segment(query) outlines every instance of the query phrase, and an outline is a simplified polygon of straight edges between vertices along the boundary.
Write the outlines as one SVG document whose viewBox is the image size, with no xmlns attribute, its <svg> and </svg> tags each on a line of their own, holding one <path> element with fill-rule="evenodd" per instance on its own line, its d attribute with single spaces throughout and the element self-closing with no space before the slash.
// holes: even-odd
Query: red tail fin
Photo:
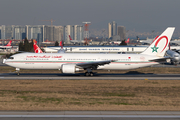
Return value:
<svg viewBox="0 0 180 120">
<path fill-rule="evenodd" d="M 6 46 L 11 46 L 11 44 L 12 40 L 10 41 L 9 42 Z"/>
<path fill-rule="evenodd" d="M 129 37 L 127 41 L 125 41 L 125 43 L 129 43 Z"/>
<path fill-rule="evenodd" d="M 72 40 L 71 36 L 69 34 L 69 39 Z"/>
<path fill-rule="evenodd" d="M 33 45 L 34 49 L 34 52 L 37 53 L 43 53 L 41 49 L 40 49 L 36 43 L 38 42 L 36 40 Z"/>
<path fill-rule="evenodd" d="M 61 40 L 60 43 L 61 48 L 63 48 L 63 45 Z"/>
</svg>

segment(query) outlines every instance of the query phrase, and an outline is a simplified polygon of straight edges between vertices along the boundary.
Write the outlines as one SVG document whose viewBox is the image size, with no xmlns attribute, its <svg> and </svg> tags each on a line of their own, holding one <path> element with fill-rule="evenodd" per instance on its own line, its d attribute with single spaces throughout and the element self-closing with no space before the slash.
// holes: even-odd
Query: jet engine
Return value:
<svg viewBox="0 0 180 120">
<path fill-rule="evenodd" d="M 172 57 L 171 62 L 171 64 L 179 64 L 180 60 L 180 55 L 176 52 L 171 50 L 167 50 L 167 54 Z"/>
<path fill-rule="evenodd" d="M 63 73 L 71 73 L 71 74 L 79 71 L 83 69 L 77 68 L 75 64 L 63 64 L 61 67 L 62 74 Z"/>
</svg>

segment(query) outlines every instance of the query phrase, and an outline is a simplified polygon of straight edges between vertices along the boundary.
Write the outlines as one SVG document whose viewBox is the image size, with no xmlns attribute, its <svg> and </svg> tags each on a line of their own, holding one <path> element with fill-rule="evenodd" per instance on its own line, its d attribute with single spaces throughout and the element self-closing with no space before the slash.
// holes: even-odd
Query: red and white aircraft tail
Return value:
<svg viewBox="0 0 180 120">
<path fill-rule="evenodd" d="M 61 40 L 59 46 L 61 46 L 61 49 L 58 50 L 58 53 L 65 53 L 65 50 L 63 48 L 63 44 Z"/>
<path fill-rule="evenodd" d="M 36 40 L 33 44 L 35 54 L 36 53 L 43 53 L 41 49 L 38 47 L 37 42 Z"/>
<path fill-rule="evenodd" d="M 61 40 L 59 46 L 61 46 L 62 49 L 63 47 L 62 41 Z"/>
<path fill-rule="evenodd" d="M 69 39 L 72 40 L 71 36 L 69 34 Z"/>
<path fill-rule="evenodd" d="M 128 38 L 126 42 L 125 40 L 125 43 L 129 43 L 130 38 Z"/>
<path fill-rule="evenodd" d="M 10 40 L 8 44 L 4 46 L 0 46 L 0 49 L 4 49 L 11 48 L 13 47 L 11 46 L 12 40 Z"/>
<path fill-rule="evenodd" d="M 6 46 L 11 46 L 12 40 L 10 41 L 9 42 Z"/>
</svg>

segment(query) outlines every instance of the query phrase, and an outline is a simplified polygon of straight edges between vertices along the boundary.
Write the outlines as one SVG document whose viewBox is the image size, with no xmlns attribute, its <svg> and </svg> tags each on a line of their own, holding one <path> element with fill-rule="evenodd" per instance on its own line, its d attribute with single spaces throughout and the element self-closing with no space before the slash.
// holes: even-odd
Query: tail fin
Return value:
<svg viewBox="0 0 180 120">
<path fill-rule="evenodd" d="M 61 40 L 59 45 L 62 47 L 60 48 L 63 48 L 63 45 Z"/>
<path fill-rule="evenodd" d="M 12 40 L 10 41 L 9 42 L 6 46 L 11 46 L 11 44 Z"/>
<path fill-rule="evenodd" d="M 129 43 L 129 39 L 130 39 L 129 37 L 127 41 L 125 41 L 125 43 Z"/>
<path fill-rule="evenodd" d="M 160 36 L 155 39 L 147 49 L 143 52 L 140 54 L 154 55 L 156 56 L 163 57 L 166 51 L 166 49 L 170 41 L 172 36 L 175 29 L 175 27 L 168 27 Z"/>
<path fill-rule="evenodd" d="M 69 39 L 72 40 L 71 36 L 69 34 Z"/>
<path fill-rule="evenodd" d="M 33 45 L 34 49 L 34 52 L 37 53 L 43 53 L 41 49 L 40 49 L 36 43 L 38 42 L 36 40 Z"/>
<path fill-rule="evenodd" d="M 150 43 L 152 44 L 159 36 L 154 37 L 156 38 Z"/>
</svg>

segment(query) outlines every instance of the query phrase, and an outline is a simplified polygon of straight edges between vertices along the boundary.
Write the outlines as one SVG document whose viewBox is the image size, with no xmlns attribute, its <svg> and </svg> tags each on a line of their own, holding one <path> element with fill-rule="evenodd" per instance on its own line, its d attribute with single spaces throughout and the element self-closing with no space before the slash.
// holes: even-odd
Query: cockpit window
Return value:
<svg viewBox="0 0 180 120">
<path fill-rule="evenodd" d="M 14 59 L 14 57 L 10 57 L 9 59 Z"/>
</svg>

